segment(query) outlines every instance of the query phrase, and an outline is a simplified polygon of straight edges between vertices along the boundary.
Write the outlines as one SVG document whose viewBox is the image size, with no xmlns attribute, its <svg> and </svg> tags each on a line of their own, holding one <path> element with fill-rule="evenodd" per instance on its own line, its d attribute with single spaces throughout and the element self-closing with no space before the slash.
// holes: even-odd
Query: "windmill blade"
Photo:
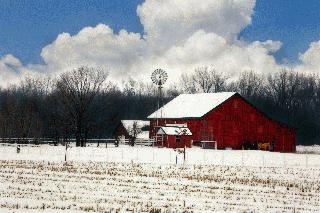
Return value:
<svg viewBox="0 0 320 213">
<path fill-rule="evenodd" d="M 162 85 L 167 81 L 168 77 L 167 73 L 163 70 L 161 69 L 157 69 L 152 73 L 151 77 L 151 81 L 152 80 L 154 84 L 161 86 Z"/>
</svg>

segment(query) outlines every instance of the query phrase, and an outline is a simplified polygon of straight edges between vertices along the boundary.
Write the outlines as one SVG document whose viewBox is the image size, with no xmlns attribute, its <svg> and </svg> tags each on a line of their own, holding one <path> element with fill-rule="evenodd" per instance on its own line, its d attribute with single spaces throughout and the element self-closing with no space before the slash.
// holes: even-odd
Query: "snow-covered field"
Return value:
<svg viewBox="0 0 320 213">
<path fill-rule="evenodd" d="M 56 147 L 43 145 L 39 147 L 21 147 L 21 153 L 16 153 L 16 147 L 0 146 L 0 212 L 94 212 L 149 212 L 158 210 L 175 212 L 210 212 L 214 211 L 225 212 L 320 212 L 320 155 L 270 153 L 258 151 L 206 150 L 194 148 L 187 150 L 185 165 L 183 161 L 183 155 L 171 149 L 144 147 L 101 147 L 73 148 L 69 149 L 67 154 L 68 164 L 64 165 L 64 147 L 60 146 Z M 176 155 L 178 164 L 176 165 Z"/>
<path fill-rule="evenodd" d="M 297 153 L 306 154 L 320 154 L 320 145 L 304 146 L 300 145 L 299 144 L 296 148 Z"/>
<path fill-rule="evenodd" d="M 186 150 L 186 164 L 200 164 L 219 165 L 242 166 L 282 167 L 320 167 L 320 155 L 314 154 L 297 154 L 289 153 L 285 154 L 281 153 L 260 151 L 236 150 L 212 150 L 196 148 Z M 133 147 L 122 145 L 124 146 L 116 147 L 110 144 L 107 149 L 103 146 L 98 147 L 94 146 L 82 148 L 80 147 L 72 147 L 67 150 L 67 161 L 80 161 L 85 162 L 89 161 L 96 162 L 115 162 L 165 164 L 184 164 L 183 155 L 173 149 L 138 146 Z M 21 146 L 21 150 L 19 154 L 16 153 L 16 144 L 11 146 L 0 144 L 0 160 L 24 160 L 47 161 L 54 161 L 59 162 L 65 160 L 65 147 L 61 146 L 39 145 L 41 146 Z"/>
</svg>

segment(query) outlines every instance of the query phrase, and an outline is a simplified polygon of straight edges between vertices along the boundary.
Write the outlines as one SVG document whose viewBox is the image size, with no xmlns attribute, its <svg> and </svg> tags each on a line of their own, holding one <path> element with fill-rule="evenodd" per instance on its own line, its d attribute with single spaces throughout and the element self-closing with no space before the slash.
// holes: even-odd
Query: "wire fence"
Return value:
<svg viewBox="0 0 320 213">
<path fill-rule="evenodd" d="M 26 144 L 41 145 L 45 144 L 54 145 L 63 144 L 68 143 L 70 146 L 75 145 L 77 139 L 73 138 L 64 139 L 42 138 L 0 138 L 0 143 L 7 144 L 18 144 L 22 145 Z M 91 139 L 86 139 L 85 141 L 87 146 L 101 146 L 105 145 L 107 147 L 109 143 L 110 144 L 114 144 L 117 140 L 113 138 L 105 138 L 101 139 L 93 138 Z M 155 139 L 136 138 L 134 142 L 135 145 L 147 146 L 151 146 L 155 144 Z M 121 144 L 131 144 L 133 140 L 127 139 L 122 139 L 117 141 Z"/>
</svg>

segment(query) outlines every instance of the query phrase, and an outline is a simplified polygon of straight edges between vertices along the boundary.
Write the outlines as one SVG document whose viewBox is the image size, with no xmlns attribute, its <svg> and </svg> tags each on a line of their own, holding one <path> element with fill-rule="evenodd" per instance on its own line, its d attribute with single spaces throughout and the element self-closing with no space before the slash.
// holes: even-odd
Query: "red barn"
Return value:
<svg viewBox="0 0 320 213">
<path fill-rule="evenodd" d="M 191 131 L 184 125 L 168 124 L 165 126 L 159 127 L 158 131 L 157 132 L 158 140 L 158 145 L 159 145 L 170 148 L 176 148 L 191 147 L 192 145 L 192 135 Z"/>
<path fill-rule="evenodd" d="M 235 149 L 260 149 L 284 152 L 295 152 L 295 140 L 296 138 L 295 129 L 289 127 L 285 124 L 272 119 L 258 109 L 237 93 L 231 92 L 223 92 L 219 93 L 182 94 L 177 97 L 149 116 L 150 122 L 150 130 L 149 134 L 150 138 L 156 138 L 159 146 L 163 145 L 167 147 L 181 147 L 181 144 L 191 144 L 190 140 L 194 145 L 199 144 L 203 141 L 215 141 L 218 149 L 224 149 L 228 148 Z M 170 143 L 166 142 L 167 138 L 165 132 L 159 132 L 161 127 L 172 126 L 180 126 L 176 124 L 182 124 L 189 129 L 192 135 L 183 139 L 177 136 L 177 140 L 173 144 L 171 136 Z"/>
</svg>

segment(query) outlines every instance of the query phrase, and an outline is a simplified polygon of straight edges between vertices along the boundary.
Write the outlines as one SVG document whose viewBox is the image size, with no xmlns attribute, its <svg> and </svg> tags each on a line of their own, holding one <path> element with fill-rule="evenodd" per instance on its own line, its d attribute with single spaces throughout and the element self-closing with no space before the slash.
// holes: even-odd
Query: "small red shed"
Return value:
<svg viewBox="0 0 320 213">
<path fill-rule="evenodd" d="M 187 94 L 182 94 L 177 97 L 149 116 L 150 122 L 150 127 L 149 138 L 156 138 L 159 129 L 168 125 L 185 124 L 192 134 L 190 137 L 194 145 L 201 144 L 201 141 L 215 141 L 218 149 L 224 149 L 228 148 L 237 149 L 259 149 L 284 152 L 295 152 L 296 148 L 295 142 L 296 138 L 295 129 L 285 124 L 271 118 L 259 110 L 239 94 L 234 92 L 222 92 L 220 93 L 209 93 Z M 163 144 L 168 147 L 177 147 L 179 144 Z"/>
<path fill-rule="evenodd" d="M 187 127 L 170 125 L 171 124 L 164 126 L 160 127 L 158 131 L 157 132 L 156 145 L 171 148 L 181 148 L 186 147 L 191 148 L 192 144 L 192 134 L 190 130 Z"/>
</svg>

